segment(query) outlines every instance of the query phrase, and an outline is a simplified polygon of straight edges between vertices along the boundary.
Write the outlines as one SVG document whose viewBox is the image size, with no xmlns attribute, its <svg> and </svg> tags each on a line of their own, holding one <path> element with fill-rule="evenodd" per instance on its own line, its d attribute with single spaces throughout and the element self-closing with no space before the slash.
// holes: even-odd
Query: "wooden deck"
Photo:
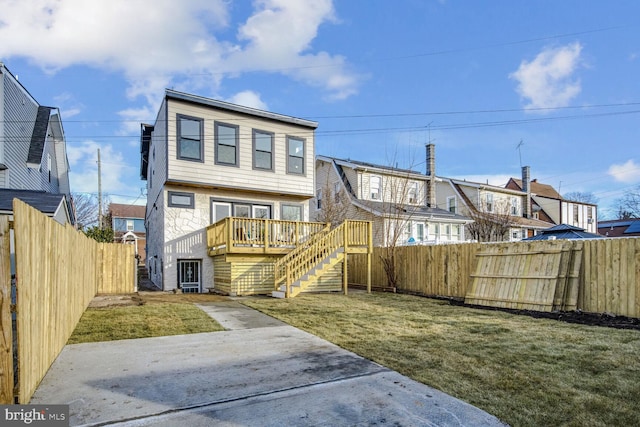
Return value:
<svg viewBox="0 0 640 427">
<path fill-rule="evenodd" d="M 207 245 L 210 256 L 226 254 L 249 254 L 284 255 L 307 241 L 315 235 L 330 228 L 329 224 L 314 222 L 286 221 L 281 220 L 227 217 L 206 228 L 207 238 Z"/>
<path fill-rule="evenodd" d="M 348 254 L 368 254 L 370 266 L 372 247 L 371 222 L 347 220 L 332 230 L 330 224 L 321 223 L 228 217 L 206 228 L 208 253 L 214 260 L 214 286 L 217 291 L 232 295 L 266 294 L 284 285 L 286 292 L 282 295 L 292 296 L 303 290 L 327 290 L 338 291 L 342 288 L 346 290 L 346 260 Z M 298 288 L 295 292 L 289 292 L 295 282 Z M 306 277 L 304 285 L 299 282 L 302 277 Z M 336 259 L 336 252 L 341 253 Z M 330 259 L 330 265 L 325 264 Z"/>
</svg>

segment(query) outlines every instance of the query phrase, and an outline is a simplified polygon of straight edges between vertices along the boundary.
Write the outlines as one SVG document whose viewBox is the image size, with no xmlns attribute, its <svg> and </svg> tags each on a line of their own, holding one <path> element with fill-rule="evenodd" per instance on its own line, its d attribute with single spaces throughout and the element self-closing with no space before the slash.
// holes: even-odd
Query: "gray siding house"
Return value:
<svg viewBox="0 0 640 427">
<path fill-rule="evenodd" d="M 71 204 L 69 177 L 69 168 L 66 150 L 66 143 L 59 110 L 52 107 L 41 106 L 29 92 L 7 68 L 4 64 L 0 62 L 0 200 L 5 206 L 9 200 L 16 196 L 44 212 L 55 217 L 60 222 L 74 222 Z M 48 207 L 52 203 L 50 194 L 57 200 L 56 205 L 62 206 L 62 211 L 57 210 L 54 216 Z M 41 200 L 44 205 L 40 206 Z"/>
</svg>

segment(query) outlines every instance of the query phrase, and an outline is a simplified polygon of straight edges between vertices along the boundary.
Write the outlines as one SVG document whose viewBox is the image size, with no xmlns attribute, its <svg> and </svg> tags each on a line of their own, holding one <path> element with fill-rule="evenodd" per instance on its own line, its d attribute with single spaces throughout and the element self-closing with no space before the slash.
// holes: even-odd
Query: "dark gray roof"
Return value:
<svg viewBox="0 0 640 427">
<path fill-rule="evenodd" d="M 44 213 L 53 215 L 66 195 L 60 194 L 54 194 L 41 191 L 8 189 L 0 189 L 0 211 L 9 212 L 13 212 L 13 199 L 16 198 L 26 203 Z"/>
<path fill-rule="evenodd" d="M 245 114 L 297 125 L 314 129 L 318 127 L 318 123 L 314 121 L 294 117 L 257 109 L 213 99 L 181 92 L 169 89 L 166 89 L 166 97 L 174 99 L 181 100 L 211 107 Z"/>
<path fill-rule="evenodd" d="M 535 236 L 529 238 L 523 239 L 528 241 L 533 240 L 549 240 L 550 236 L 556 239 L 581 239 L 602 238 L 602 236 L 600 235 L 587 232 L 584 229 L 566 224 L 560 224 L 541 231 L 541 233 Z"/>
<path fill-rule="evenodd" d="M 331 160 L 339 162 L 347 163 L 365 168 L 374 168 L 379 169 L 386 170 L 390 172 L 410 174 L 418 174 L 423 175 L 422 172 L 414 170 L 394 167 L 392 166 L 376 164 L 362 161 L 325 156 L 316 156 L 322 159 L 322 158 Z"/>
<path fill-rule="evenodd" d="M 46 139 L 50 116 L 52 108 L 39 106 L 38 109 L 31 140 L 27 161 L 27 163 L 34 164 L 41 164 L 43 152 Z"/>
</svg>

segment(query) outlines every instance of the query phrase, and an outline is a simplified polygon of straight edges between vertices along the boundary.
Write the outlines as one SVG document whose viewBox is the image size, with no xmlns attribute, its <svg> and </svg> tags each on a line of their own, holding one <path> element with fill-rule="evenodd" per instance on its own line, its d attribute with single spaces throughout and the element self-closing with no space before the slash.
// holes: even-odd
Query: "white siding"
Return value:
<svg viewBox="0 0 640 427">
<path fill-rule="evenodd" d="M 168 179 L 216 186 L 222 188 L 233 188 L 243 190 L 254 190 L 258 182 L 261 191 L 283 194 L 297 194 L 312 198 L 315 192 L 314 183 L 314 133 L 312 129 L 280 122 L 242 115 L 236 113 L 213 109 L 209 107 L 186 103 L 171 99 L 168 103 Z M 191 161 L 178 159 L 176 149 L 177 133 L 176 114 L 180 114 L 204 119 L 204 162 Z M 215 164 L 214 120 L 239 126 L 239 167 Z M 273 132 L 275 140 L 273 153 L 274 171 L 253 170 L 253 154 L 252 129 Z M 287 135 L 305 139 L 305 148 L 304 175 L 287 174 L 287 148 L 286 139 Z"/>
</svg>

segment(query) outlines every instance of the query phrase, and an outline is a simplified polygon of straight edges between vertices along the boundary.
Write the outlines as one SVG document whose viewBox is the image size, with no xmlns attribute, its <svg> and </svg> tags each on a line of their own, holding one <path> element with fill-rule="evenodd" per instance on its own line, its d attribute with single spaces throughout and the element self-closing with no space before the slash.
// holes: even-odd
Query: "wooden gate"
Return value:
<svg viewBox="0 0 640 427">
<path fill-rule="evenodd" d="M 477 266 L 469 289 L 465 298 L 465 303 L 470 304 L 516 309 L 543 311 L 569 311 L 577 309 L 578 287 L 581 259 L 582 243 L 574 241 L 551 241 L 537 242 L 510 243 L 486 246 L 477 253 Z"/>
</svg>

